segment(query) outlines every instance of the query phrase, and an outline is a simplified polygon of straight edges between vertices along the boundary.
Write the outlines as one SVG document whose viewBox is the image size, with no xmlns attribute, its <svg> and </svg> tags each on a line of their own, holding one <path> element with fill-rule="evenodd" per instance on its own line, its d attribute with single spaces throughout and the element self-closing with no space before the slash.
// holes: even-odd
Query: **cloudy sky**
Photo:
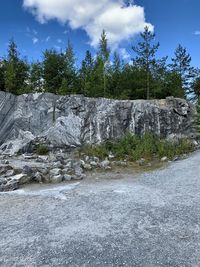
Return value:
<svg viewBox="0 0 200 267">
<path fill-rule="evenodd" d="M 22 54 L 27 55 L 30 60 L 40 59 L 43 49 L 55 47 L 54 48 L 59 50 L 65 47 L 68 39 L 72 42 L 78 58 L 83 58 L 86 48 L 94 52 L 98 44 L 99 36 L 104 28 L 107 32 L 110 47 L 119 51 L 124 59 L 128 60 L 132 53 L 131 47 L 138 39 L 138 35 L 143 29 L 146 24 L 150 29 L 155 30 L 157 39 L 161 44 L 159 56 L 172 55 L 178 43 L 186 47 L 193 57 L 193 64 L 200 67 L 200 0 L 136 0 L 132 1 L 120 0 L 19 0 L 1 0 L 0 19 L 0 56 L 5 55 L 8 41 L 12 36 L 15 39 Z"/>
</svg>

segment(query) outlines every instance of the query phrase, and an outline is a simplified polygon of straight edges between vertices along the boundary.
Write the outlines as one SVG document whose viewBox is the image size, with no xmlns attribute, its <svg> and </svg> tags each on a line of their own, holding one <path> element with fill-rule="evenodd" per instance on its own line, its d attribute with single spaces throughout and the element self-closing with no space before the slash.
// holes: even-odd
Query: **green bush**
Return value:
<svg viewBox="0 0 200 267">
<path fill-rule="evenodd" d="M 39 144 L 41 145 L 37 145 L 36 148 L 36 153 L 39 155 L 47 155 L 49 153 L 49 149 L 47 145 L 43 144 Z"/>
<path fill-rule="evenodd" d="M 108 141 L 104 143 L 99 145 L 95 145 L 84 147 L 81 152 L 85 153 L 89 156 L 95 156 L 101 159 L 107 158 L 111 151 L 116 158 L 121 160 L 126 159 L 133 161 L 143 158 L 150 160 L 156 157 L 161 158 L 165 156 L 171 159 L 176 156 L 193 151 L 194 147 L 190 139 L 181 139 L 174 143 L 163 139 L 156 135 L 151 133 L 146 133 L 141 137 L 128 133 L 119 139 L 114 141 Z"/>
</svg>

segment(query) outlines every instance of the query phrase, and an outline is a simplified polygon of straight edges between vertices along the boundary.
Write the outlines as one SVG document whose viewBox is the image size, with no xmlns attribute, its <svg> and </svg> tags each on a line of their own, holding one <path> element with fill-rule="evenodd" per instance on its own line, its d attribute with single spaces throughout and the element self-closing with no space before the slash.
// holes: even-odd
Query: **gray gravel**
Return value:
<svg viewBox="0 0 200 267">
<path fill-rule="evenodd" d="M 172 163 L 167 168 L 135 176 L 134 174 L 97 174 L 83 181 L 55 186 L 30 186 L 16 192 L 0 194 L 0 266 L 14 267 L 79 266 L 125 266 L 158 267 L 165 266 L 200 267 L 200 152 L 195 152 L 189 159 Z"/>
</svg>

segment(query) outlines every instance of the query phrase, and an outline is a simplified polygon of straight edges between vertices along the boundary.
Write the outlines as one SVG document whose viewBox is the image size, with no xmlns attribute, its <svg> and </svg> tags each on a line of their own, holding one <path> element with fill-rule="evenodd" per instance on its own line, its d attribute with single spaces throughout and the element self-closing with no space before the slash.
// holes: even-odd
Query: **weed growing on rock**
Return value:
<svg viewBox="0 0 200 267">
<path fill-rule="evenodd" d="M 39 155 L 47 155 L 49 153 L 49 149 L 47 145 L 43 144 L 40 144 L 36 146 L 36 153 Z"/>
</svg>

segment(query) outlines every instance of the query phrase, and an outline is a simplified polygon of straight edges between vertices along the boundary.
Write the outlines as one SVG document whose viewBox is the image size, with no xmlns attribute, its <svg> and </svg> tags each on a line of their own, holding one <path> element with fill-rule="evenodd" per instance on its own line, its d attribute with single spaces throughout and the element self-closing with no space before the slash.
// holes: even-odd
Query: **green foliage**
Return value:
<svg viewBox="0 0 200 267">
<path fill-rule="evenodd" d="M 8 56 L 6 60 L 5 61 L 5 73 L 4 71 L 5 87 L 6 91 L 10 92 L 14 94 L 21 94 L 25 92 L 26 92 L 27 84 L 26 82 L 28 78 L 28 73 L 29 67 L 25 60 L 20 59 L 19 54 L 18 50 L 17 52 L 17 47 L 14 41 L 12 39 L 9 44 L 8 51 Z"/>
<path fill-rule="evenodd" d="M 191 93 L 193 93 L 193 99 L 195 100 L 199 100 L 200 98 L 200 77 L 198 72 L 198 75 L 194 80 L 192 84 Z"/>
<path fill-rule="evenodd" d="M 82 62 L 82 64 L 79 73 L 80 83 L 81 89 L 81 93 L 82 93 L 86 96 L 90 96 L 91 92 L 92 94 L 93 81 L 94 63 L 94 61 L 90 52 L 91 51 L 86 51 L 85 59 Z"/>
<path fill-rule="evenodd" d="M 114 141 L 108 141 L 102 144 L 98 145 L 88 146 L 83 148 L 83 152 L 89 156 L 96 156 L 102 159 L 108 157 L 111 151 L 116 157 L 116 158 L 122 160 L 127 159 L 133 161 L 143 158 L 150 160 L 156 157 L 162 158 L 162 157 L 166 156 L 170 159 L 176 156 L 193 151 L 194 147 L 192 141 L 188 139 L 182 139 L 175 141 L 177 142 L 167 141 L 158 137 L 158 136 L 151 133 L 146 133 L 141 137 L 128 133 L 123 137 Z"/>
<path fill-rule="evenodd" d="M 30 73 L 30 88 L 31 92 L 42 92 L 43 90 L 43 71 L 42 64 L 40 62 L 36 62 L 31 64 Z"/>
<path fill-rule="evenodd" d="M 132 48 L 133 50 L 137 55 L 137 56 L 134 60 L 134 64 L 145 71 L 146 77 L 146 82 L 145 86 L 146 90 L 146 96 L 148 100 L 150 97 L 150 79 L 151 71 L 154 67 L 156 62 L 155 55 L 159 47 L 159 43 L 155 44 L 154 45 L 155 34 L 151 32 L 149 28 L 146 26 L 143 33 L 141 33 L 141 40 L 137 45 Z"/>
<path fill-rule="evenodd" d="M 62 81 L 61 85 L 59 88 L 59 93 L 65 95 L 73 93 L 80 93 L 80 89 L 77 85 L 77 81 L 78 81 L 75 64 L 76 61 L 74 52 L 71 44 L 68 40 L 68 45 L 64 54 L 64 65 Z"/>
<path fill-rule="evenodd" d="M 191 67 L 191 57 L 189 53 L 187 53 L 187 50 L 179 44 L 176 50 L 175 51 L 174 58 L 172 58 L 172 62 L 171 66 L 172 70 L 180 75 L 182 82 L 182 86 L 185 91 L 185 93 L 189 93 L 190 90 L 191 80 L 194 76 L 194 69 L 195 68 Z"/>
<path fill-rule="evenodd" d="M 5 91 L 5 60 L 0 60 L 0 89 L 1 91 Z"/>
<path fill-rule="evenodd" d="M 39 155 L 47 155 L 49 153 L 49 149 L 47 145 L 43 144 L 40 144 L 36 146 L 36 153 Z"/>
<path fill-rule="evenodd" d="M 194 123 L 193 121 L 194 127 L 200 134 L 200 99 L 199 97 L 197 103 L 196 107 L 197 113 L 194 117 Z"/>
<path fill-rule="evenodd" d="M 65 59 L 63 53 L 59 53 L 55 50 L 47 50 L 44 52 L 43 67 L 43 76 L 45 83 L 44 82 L 44 87 L 45 91 L 46 91 L 57 94 L 62 84 L 62 81 L 64 77 L 65 65 Z"/>
<path fill-rule="evenodd" d="M 175 52 L 175 56 L 172 60 L 172 64 L 167 64 L 167 56 L 159 59 L 155 56 L 160 45 L 155 40 L 155 34 L 146 27 L 141 35 L 139 42 L 133 47 L 134 55 L 131 63 L 128 55 L 124 61 L 124 56 L 120 49 L 112 54 L 109 48 L 106 32 L 103 29 L 99 42 L 99 46 L 96 55 L 92 55 L 88 50 L 78 70 L 74 51 L 73 47 L 69 41 L 65 50 L 57 51 L 54 49 L 46 50 L 43 54 L 43 61 L 29 64 L 25 60 L 21 58 L 16 45 L 12 39 L 9 44 L 7 57 L 0 60 L 0 90 L 7 91 L 15 94 L 19 94 L 33 92 L 49 92 L 63 95 L 78 94 L 82 94 L 89 97 L 104 97 L 118 99 L 160 99 L 168 96 L 181 97 L 187 97 L 190 90 L 190 95 L 195 99 L 200 94 L 199 83 L 200 71 L 195 69 L 195 80 L 194 77 L 194 68 L 191 67 L 191 58 L 186 49 L 179 45 Z"/>
</svg>

